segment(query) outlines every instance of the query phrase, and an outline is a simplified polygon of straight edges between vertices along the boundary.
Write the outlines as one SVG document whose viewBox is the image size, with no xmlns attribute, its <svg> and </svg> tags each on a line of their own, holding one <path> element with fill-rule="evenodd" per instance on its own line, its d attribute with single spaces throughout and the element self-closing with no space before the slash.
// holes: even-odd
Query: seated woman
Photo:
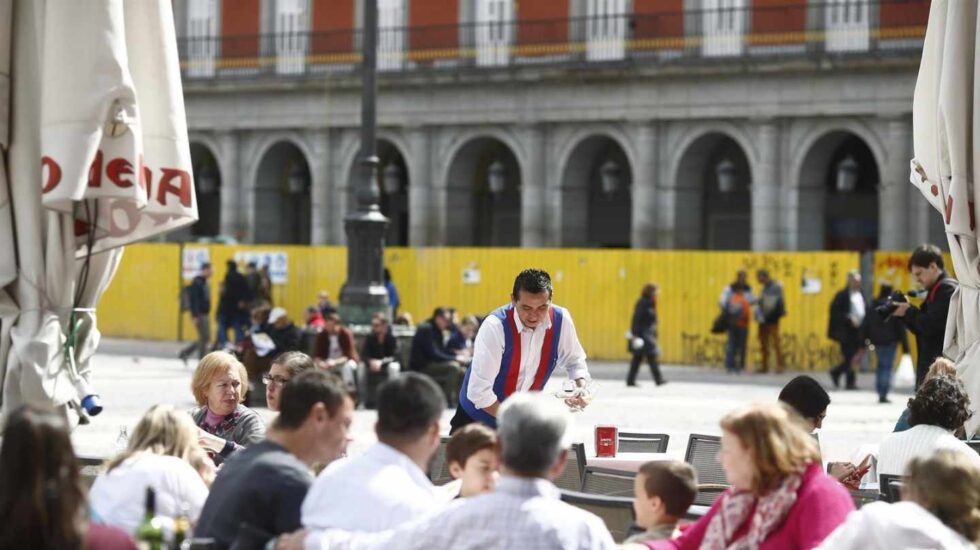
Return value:
<svg viewBox="0 0 980 550">
<path fill-rule="evenodd" d="M 980 468 L 962 453 L 943 448 L 928 457 L 912 459 L 907 468 L 902 490 L 903 501 L 892 504 L 877 502 L 866 505 L 848 517 L 847 521 L 826 539 L 819 548 L 830 550 L 896 550 L 928 548 L 959 549 L 975 549 L 980 542 Z"/>
<path fill-rule="evenodd" d="M 143 518 L 143 505 L 147 487 L 152 486 L 156 492 L 156 510 L 158 515 L 175 519 L 183 512 L 195 523 L 209 493 L 204 477 L 192 465 L 199 448 L 196 428 L 188 416 L 169 405 L 156 405 L 147 411 L 137 425 L 126 449 L 108 463 L 106 471 L 98 475 L 90 491 L 91 516 L 102 523 L 118 527 L 133 534 Z"/>
<path fill-rule="evenodd" d="M 931 455 L 935 450 L 945 448 L 963 453 L 980 466 L 980 456 L 965 443 L 954 436 L 953 432 L 962 427 L 964 423 L 972 414 L 970 408 L 970 400 L 960 382 L 949 377 L 939 376 L 923 384 L 908 404 L 910 429 L 906 431 L 892 433 L 882 441 L 879 447 L 877 470 L 878 474 L 902 475 L 910 461 L 914 458 Z"/>
<path fill-rule="evenodd" d="M 0 526 L 0 549 L 31 548 L 80 550 L 89 549 L 136 550 L 136 546 L 130 535 L 116 528 L 87 522 L 83 515 L 85 497 L 80 478 L 78 462 L 74 453 L 66 421 L 63 415 L 50 408 L 32 404 L 15 410 L 8 415 L 0 449 Z"/>
<path fill-rule="evenodd" d="M 279 411 L 281 406 L 280 399 L 283 386 L 294 377 L 306 370 L 311 370 L 314 366 L 312 358 L 307 354 L 296 351 L 289 351 L 276 356 L 272 362 L 269 372 L 263 375 L 263 381 L 266 385 L 266 402 L 269 409 L 275 412 Z"/>
<path fill-rule="evenodd" d="M 842 523 L 854 506 L 849 493 L 836 481 L 823 472 L 816 442 L 803 426 L 797 414 L 783 404 L 756 404 L 731 412 L 721 420 L 722 444 L 719 459 L 732 487 L 718 498 L 706 514 L 676 539 L 644 542 L 648 548 L 693 550 L 699 549 L 754 548 L 765 550 L 813 548 Z"/>
<path fill-rule="evenodd" d="M 957 371 L 954 363 L 948 359 L 940 357 L 933 362 L 923 380 L 923 384 L 938 376 L 946 376 L 955 379 L 957 378 Z M 908 420 L 910 410 L 906 408 L 899 418 L 893 431 L 900 432 L 910 429 L 911 427 Z"/>
<path fill-rule="evenodd" d="M 260 416 L 254 411 L 242 405 L 247 389 L 248 376 L 245 367 L 231 353 L 216 351 L 205 356 L 198 365 L 192 380 L 192 390 L 199 407 L 191 411 L 191 416 L 198 428 L 199 444 L 214 455 L 216 462 L 220 462 L 242 447 L 262 441 L 265 434 L 265 426 Z"/>
</svg>

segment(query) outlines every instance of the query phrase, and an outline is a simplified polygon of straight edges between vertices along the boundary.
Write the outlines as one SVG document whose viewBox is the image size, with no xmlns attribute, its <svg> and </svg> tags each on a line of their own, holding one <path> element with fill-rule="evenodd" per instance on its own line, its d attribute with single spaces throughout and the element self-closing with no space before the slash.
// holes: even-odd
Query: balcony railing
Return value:
<svg viewBox="0 0 980 550">
<path fill-rule="evenodd" d="M 395 73 L 431 70 L 481 70 L 532 65 L 605 65 L 618 63 L 667 64 L 775 58 L 809 58 L 855 56 L 917 55 L 922 47 L 930 0 L 830 0 L 818 3 L 641 14 L 596 14 L 586 17 L 545 20 L 486 21 L 469 24 L 415 27 L 380 28 L 378 44 L 378 70 Z M 299 77 L 355 71 L 360 63 L 361 31 L 299 32 L 245 36 L 212 36 L 196 34 L 193 29 L 178 43 L 185 80 L 268 76 Z"/>
</svg>

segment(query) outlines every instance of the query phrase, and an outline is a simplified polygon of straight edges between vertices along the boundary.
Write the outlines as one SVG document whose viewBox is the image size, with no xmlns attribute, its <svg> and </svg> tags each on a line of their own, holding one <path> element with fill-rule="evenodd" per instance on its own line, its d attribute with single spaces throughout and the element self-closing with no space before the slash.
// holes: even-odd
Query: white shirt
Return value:
<svg viewBox="0 0 980 550">
<path fill-rule="evenodd" d="M 601 550 L 617 548 L 612 537 L 601 519 L 595 515 L 560 501 L 560 491 L 551 483 L 542 479 L 531 479 L 503 476 L 494 492 L 457 500 L 442 512 L 406 525 L 395 530 L 374 534 L 358 534 L 342 531 L 328 531 L 318 540 L 306 539 L 305 550 L 385 550 L 395 548 L 406 550 L 450 549 L 457 550 Z"/>
<path fill-rule="evenodd" d="M 959 534 L 952 530 L 921 506 L 913 502 L 901 502 L 890 504 L 883 502 L 874 502 L 850 513 L 845 521 L 822 542 L 817 550 L 904 550 L 941 548 L 949 550 L 972 549 L 977 548 Z"/>
<path fill-rule="evenodd" d="M 505 339 L 503 321 L 491 314 L 483 322 L 474 341 L 474 349 L 466 395 L 478 409 L 487 408 L 499 399 L 493 392 L 493 386 L 500 369 L 504 351 Z M 520 336 L 521 355 L 520 370 L 517 381 L 517 391 L 529 391 L 533 385 L 541 358 L 542 346 L 546 331 L 551 325 L 550 315 L 534 329 L 525 327 L 520 320 L 519 314 L 515 311 L 514 322 Z M 579 341 L 572 318 L 567 309 L 552 305 L 561 312 L 563 318 L 559 339 L 556 369 L 565 369 L 570 380 L 581 378 L 589 379 L 585 352 Z"/>
<path fill-rule="evenodd" d="M 882 441 L 879 447 L 877 474 L 904 475 L 909 462 L 914 458 L 930 456 L 937 449 L 950 449 L 963 452 L 976 464 L 980 467 L 980 455 L 945 429 L 937 426 L 920 424 L 902 432 L 892 433 Z"/>
<path fill-rule="evenodd" d="M 866 312 L 866 305 L 862 293 L 858 290 L 851 290 L 849 295 L 850 301 L 850 316 L 855 326 L 860 326 L 863 322 Z"/>
<path fill-rule="evenodd" d="M 362 455 L 332 464 L 318 476 L 304 500 L 301 510 L 303 527 L 312 530 L 321 530 L 331 528 L 368 532 L 376 532 L 390 529 L 440 509 L 445 503 L 423 471 L 405 454 L 379 441 Z"/>
<path fill-rule="evenodd" d="M 336 359 L 343 356 L 343 352 L 339 344 L 339 339 L 338 335 L 329 335 L 329 342 L 328 359 Z"/>
<path fill-rule="evenodd" d="M 209 491 L 201 477 L 189 463 L 177 457 L 160 455 L 144 452 L 131 457 L 111 470 L 98 475 L 89 493 L 89 501 L 93 518 L 96 522 L 120 528 L 133 535 L 144 515 L 146 488 L 151 485 L 156 493 L 156 511 L 158 515 L 175 518 L 179 515 L 181 503 L 189 505 L 188 515 L 192 523 L 197 521 Z"/>
</svg>

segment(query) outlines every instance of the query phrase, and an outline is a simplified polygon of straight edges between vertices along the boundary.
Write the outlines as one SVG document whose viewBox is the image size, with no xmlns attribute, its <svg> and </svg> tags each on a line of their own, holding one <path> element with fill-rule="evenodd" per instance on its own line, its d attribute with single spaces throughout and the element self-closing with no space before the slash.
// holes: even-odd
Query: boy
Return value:
<svg viewBox="0 0 980 550">
<path fill-rule="evenodd" d="M 652 461 L 641 465 L 634 483 L 634 508 L 637 526 L 646 530 L 627 539 L 625 544 L 639 544 L 646 541 L 667 539 L 671 538 L 679 519 L 684 516 L 696 497 L 697 491 L 696 475 L 692 466 L 686 463 L 677 461 Z"/>
<path fill-rule="evenodd" d="M 498 475 L 499 461 L 496 450 L 497 438 L 494 430 L 482 424 L 475 423 L 466 426 L 453 435 L 446 446 L 446 460 L 450 474 L 456 481 L 450 484 L 458 489 L 452 496 L 465 498 L 494 490 Z"/>
</svg>

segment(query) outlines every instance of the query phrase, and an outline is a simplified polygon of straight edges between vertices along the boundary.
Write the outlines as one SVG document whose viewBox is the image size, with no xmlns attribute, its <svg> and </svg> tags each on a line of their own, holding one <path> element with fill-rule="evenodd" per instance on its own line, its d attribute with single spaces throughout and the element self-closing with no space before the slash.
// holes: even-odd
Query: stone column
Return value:
<svg viewBox="0 0 980 550">
<path fill-rule="evenodd" d="M 656 158 L 657 148 L 656 129 L 652 123 L 644 122 L 636 125 L 632 132 L 634 148 L 636 155 L 631 191 L 631 248 L 657 248 L 657 219 Z"/>
<path fill-rule="evenodd" d="M 659 249 L 672 249 L 676 247 L 675 232 L 674 228 L 676 215 L 676 172 L 678 168 L 676 162 L 668 161 L 671 157 L 666 137 L 669 126 L 661 123 L 658 134 L 660 138 L 654 144 L 658 153 L 656 158 L 663 159 L 655 168 L 654 191 L 657 197 L 654 207 L 655 211 L 654 219 L 655 227 L 655 247 Z"/>
<path fill-rule="evenodd" d="M 311 204 L 311 245 L 322 245 L 329 244 L 331 240 L 331 215 L 330 210 L 331 195 L 329 186 L 331 153 L 329 133 L 326 129 L 308 130 L 304 136 L 310 151 L 309 163 L 311 182 L 310 194 Z"/>
<path fill-rule="evenodd" d="M 447 228 L 449 223 L 447 210 L 448 196 L 448 177 L 450 165 L 454 159 L 448 157 L 447 151 L 449 142 L 452 138 L 451 131 L 445 127 L 434 128 L 430 136 L 430 159 L 431 179 L 428 191 L 429 209 L 429 226 L 430 244 L 444 246 L 449 242 Z"/>
<path fill-rule="evenodd" d="M 330 132 L 329 142 L 330 150 L 328 165 L 329 182 L 327 186 L 330 199 L 327 206 L 329 214 L 328 227 L 328 240 L 329 244 L 342 245 L 346 244 L 346 234 L 344 228 L 344 219 L 349 209 L 350 198 L 349 191 L 351 183 L 351 167 L 346 164 L 348 160 L 348 146 L 352 139 L 356 139 L 357 134 L 346 129 Z"/>
<path fill-rule="evenodd" d="M 770 251 L 780 247 L 779 228 L 780 216 L 779 153 L 778 128 L 774 122 L 766 121 L 759 125 L 756 132 L 759 148 L 759 157 L 752 176 L 751 193 L 752 212 L 751 217 L 751 245 L 753 251 Z"/>
<path fill-rule="evenodd" d="M 216 153 L 221 177 L 221 190 L 220 234 L 226 235 L 241 239 L 246 232 L 247 217 L 243 215 L 242 210 L 245 204 L 244 195 L 250 187 L 243 181 L 246 176 L 248 169 L 239 151 L 240 146 L 238 132 L 228 131 L 216 135 L 216 141 L 219 149 Z"/>
<path fill-rule="evenodd" d="M 547 188 L 546 184 L 547 172 L 545 137 L 545 130 L 539 126 L 529 126 L 524 128 L 523 135 L 526 143 L 527 157 L 522 179 L 521 200 L 521 223 L 522 227 L 521 242 L 522 247 L 546 247 L 546 220 L 544 215 L 547 199 Z"/>
<path fill-rule="evenodd" d="M 432 171 L 430 139 L 426 128 L 413 127 L 406 130 L 409 150 L 407 159 L 409 176 L 408 197 L 409 225 L 409 245 L 414 247 L 440 244 L 432 240 L 435 233 L 436 215 L 430 194 L 432 183 Z"/>
<path fill-rule="evenodd" d="M 907 216 L 910 191 L 919 194 L 909 181 L 909 160 L 912 156 L 911 139 L 911 121 L 904 117 L 898 117 L 888 121 L 885 139 L 887 156 L 885 166 L 880 167 L 879 172 L 881 180 L 879 186 L 879 239 L 878 248 L 884 250 L 902 250 L 915 245 L 912 224 Z"/>
</svg>

